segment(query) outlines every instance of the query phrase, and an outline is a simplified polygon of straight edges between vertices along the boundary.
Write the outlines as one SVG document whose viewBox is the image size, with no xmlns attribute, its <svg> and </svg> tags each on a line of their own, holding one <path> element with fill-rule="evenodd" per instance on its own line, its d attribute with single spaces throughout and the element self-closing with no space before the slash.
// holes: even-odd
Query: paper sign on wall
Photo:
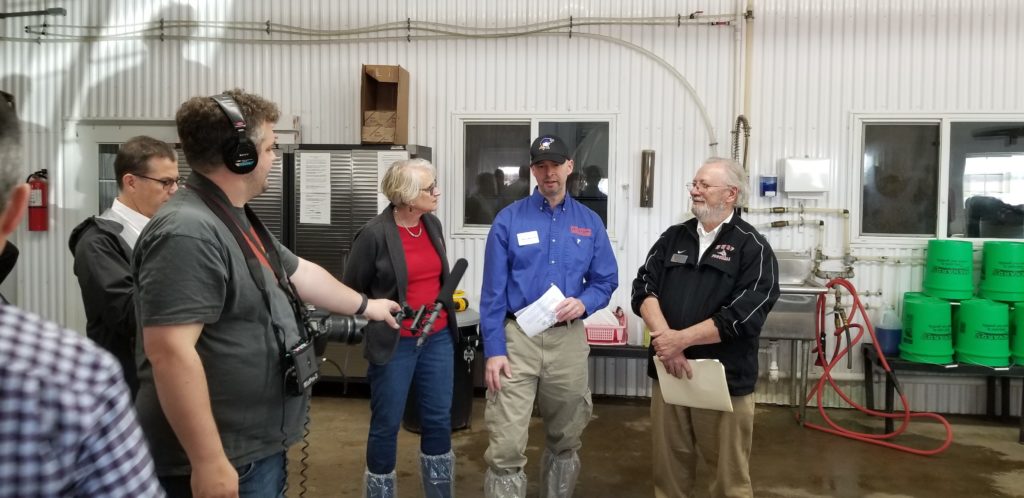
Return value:
<svg viewBox="0 0 1024 498">
<path fill-rule="evenodd" d="M 331 185 L 330 162 L 330 153 L 304 153 L 299 156 L 299 187 L 300 191 L 299 214 L 299 224 L 324 224 L 329 225 L 331 221 L 331 202 L 330 193 Z"/>
</svg>

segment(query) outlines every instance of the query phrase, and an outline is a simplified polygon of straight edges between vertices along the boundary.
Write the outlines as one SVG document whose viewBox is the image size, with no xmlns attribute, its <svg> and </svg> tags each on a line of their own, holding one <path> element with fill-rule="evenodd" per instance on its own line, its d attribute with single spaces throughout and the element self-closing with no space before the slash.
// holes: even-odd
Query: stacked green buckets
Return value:
<svg viewBox="0 0 1024 498">
<path fill-rule="evenodd" d="M 980 285 L 980 296 L 975 298 L 973 282 L 973 246 L 971 242 L 958 240 L 929 240 L 923 293 L 909 292 L 904 295 L 903 320 L 903 334 L 900 346 L 901 357 L 909 361 L 942 364 L 956 362 L 1004 368 L 1012 363 L 1024 364 L 1024 243 L 996 241 L 985 242 L 983 248 L 983 272 Z"/>
</svg>

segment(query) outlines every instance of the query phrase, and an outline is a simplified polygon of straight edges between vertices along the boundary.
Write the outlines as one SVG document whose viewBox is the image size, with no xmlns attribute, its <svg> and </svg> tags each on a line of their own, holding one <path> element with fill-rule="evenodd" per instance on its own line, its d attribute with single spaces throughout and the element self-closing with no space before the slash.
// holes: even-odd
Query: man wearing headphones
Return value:
<svg viewBox="0 0 1024 498">
<path fill-rule="evenodd" d="M 363 314 L 371 320 L 382 320 L 397 328 L 392 313 L 400 307 L 390 300 L 370 300 L 339 282 L 321 267 L 294 255 L 274 238 L 245 204 L 268 188 L 267 178 L 275 158 L 273 126 L 280 116 L 275 103 L 238 89 L 213 97 L 195 97 L 182 104 L 176 115 L 178 134 L 192 172 L 184 188 L 155 215 L 138 239 L 133 258 L 143 357 L 139 361 L 140 388 L 136 406 L 153 454 L 158 476 L 169 496 L 283 496 L 286 473 L 285 451 L 302 436 L 312 378 L 307 369 L 316 362 L 300 314 L 304 302 L 338 314 Z"/>
</svg>

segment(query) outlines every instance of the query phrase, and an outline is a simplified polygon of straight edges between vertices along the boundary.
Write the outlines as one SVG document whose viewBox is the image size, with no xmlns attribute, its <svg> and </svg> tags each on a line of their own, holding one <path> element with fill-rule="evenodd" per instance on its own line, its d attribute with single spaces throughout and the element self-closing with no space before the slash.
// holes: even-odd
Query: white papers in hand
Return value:
<svg viewBox="0 0 1024 498">
<path fill-rule="evenodd" d="M 733 410 L 725 375 L 724 367 L 718 360 L 708 359 L 688 360 L 693 373 L 692 379 L 687 379 L 685 375 L 679 379 L 668 372 L 660 359 L 655 355 L 654 359 L 658 375 L 659 384 L 663 398 L 667 403 L 677 405 L 730 412 Z"/>
<path fill-rule="evenodd" d="M 515 313 L 516 319 L 519 326 L 527 336 L 532 337 L 549 328 L 557 322 L 555 309 L 557 305 L 565 299 L 564 295 L 556 285 L 552 285 L 542 296 L 532 303 Z"/>
</svg>

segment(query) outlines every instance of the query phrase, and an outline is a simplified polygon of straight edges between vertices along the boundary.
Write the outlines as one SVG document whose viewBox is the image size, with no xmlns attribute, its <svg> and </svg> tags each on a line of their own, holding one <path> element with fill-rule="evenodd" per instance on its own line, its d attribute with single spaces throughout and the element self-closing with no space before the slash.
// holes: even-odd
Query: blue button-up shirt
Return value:
<svg viewBox="0 0 1024 498">
<path fill-rule="evenodd" d="M 617 265 L 607 233 L 598 215 L 567 195 L 562 203 L 552 208 L 536 188 L 532 195 L 507 206 L 495 218 L 486 243 L 483 282 L 480 305 L 480 326 L 484 341 L 485 357 L 507 355 L 504 327 L 505 314 L 520 310 L 539 298 L 554 284 L 568 297 L 578 298 L 585 306 L 587 315 L 606 306 L 618 284 Z"/>
</svg>

